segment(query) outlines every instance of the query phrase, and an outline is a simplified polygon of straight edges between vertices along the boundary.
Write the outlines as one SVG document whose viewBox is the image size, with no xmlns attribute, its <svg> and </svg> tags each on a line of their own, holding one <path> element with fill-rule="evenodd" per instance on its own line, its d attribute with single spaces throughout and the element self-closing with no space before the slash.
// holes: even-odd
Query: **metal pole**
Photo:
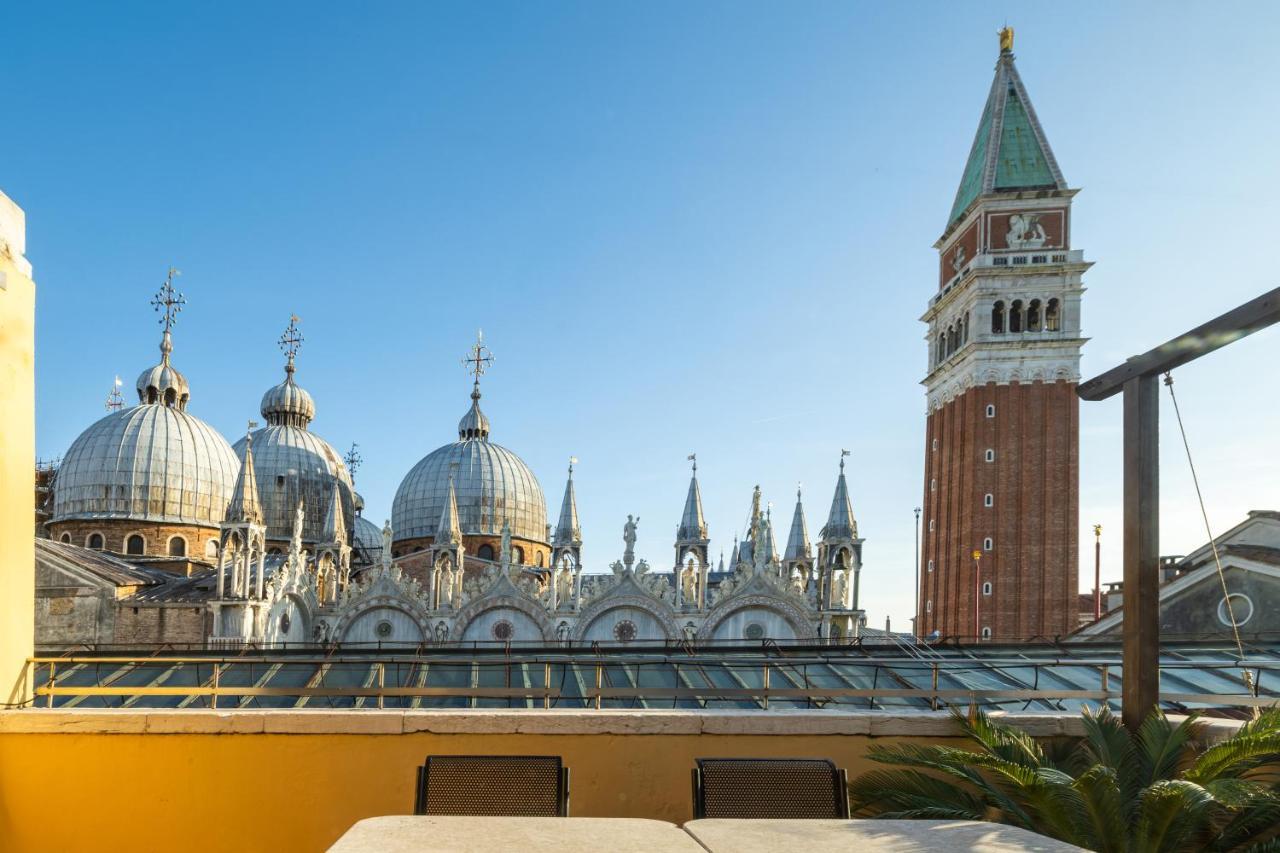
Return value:
<svg viewBox="0 0 1280 853">
<path fill-rule="evenodd" d="M 1101 618 L 1102 613 L 1101 600 L 1100 563 L 1100 538 L 1103 527 L 1099 524 L 1094 524 L 1095 542 L 1095 576 L 1094 599 L 1094 617 L 1095 621 Z"/>
<path fill-rule="evenodd" d="M 915 599 L 913 605 L 912 630 L 913 637 L 918 639 L 919 635 L 918 619 L 919 613 L 920 581 L 920 527 L 921 507 L 916 507 L 914 511 L 915 521 L 915 562 L 914 566 L 915 576 Z"/>
<path fill-rule="evenodd" d="M 1124 382 L 1124 475 L 1123 660 L 1122 719 L 1127 728 L 1135 734 L 1159 700 L 1159 419 L 1158 381 L 1156 375 L 1143 375 Z"/>
</svg>

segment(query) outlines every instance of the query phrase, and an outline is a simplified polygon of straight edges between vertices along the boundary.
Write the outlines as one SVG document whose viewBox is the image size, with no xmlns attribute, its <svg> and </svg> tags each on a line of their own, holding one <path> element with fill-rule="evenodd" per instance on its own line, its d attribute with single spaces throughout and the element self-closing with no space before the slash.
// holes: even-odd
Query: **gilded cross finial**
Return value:
<svg viewBox="0 0 1280 853">
<path fill-rule="evenodd" d="M 574 467 L 579 461 L 576 456 L 569 456 L 569 463 L 568 472 L 570 479 L 572 476 Z"/>
<path fill-rule="evenodd" d="M 344 457 L 344 461 L 349 472 L 353 480 L 360 466 L 362 465 L 363 459 L 361 455 L 358 451 L 358 444 L 353 442 L 350 448 Z"/>
<path fill-rule="evenodd" d="M 304 339 L 298 326 L 300 319 L 295 313 L 290 316 L 290 323 L 278 341 L 279 347 L 287 356 L 286 370 L 292 374 L 295 357 Z"/>
<path fill-rule="evenodd" d="M 468 354 L 462 361 L 466 371 L 474 377 L 475 384 L 478 388 L 479 379 L 493 363 L 495 359 L 492 353 L 483 343 L 483 333 L 478 328 L 476 341 L 471 348 Z"/>
<path fill-rule="evenodd" d="M 167 335 L 176 323 L 177 316 L 186 302 L 184 295 L 176 291 L 173 285 L 174 279 L 182 273 L 175 268 L 170 266 L 165 282 L 150 303 L 157 312 L 163 312 L 159 322 L 164 326 L 164 330 Z"/>
</svg>

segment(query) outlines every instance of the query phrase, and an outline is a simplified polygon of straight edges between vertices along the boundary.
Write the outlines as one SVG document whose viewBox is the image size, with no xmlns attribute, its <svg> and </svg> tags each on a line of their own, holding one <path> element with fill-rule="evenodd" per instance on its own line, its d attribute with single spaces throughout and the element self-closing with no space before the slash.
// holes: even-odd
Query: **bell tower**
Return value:
<svg viewBox="0 0 1280 853">
<path fill-rule="evenodd" d="M 1077 191 L 1067 186 L 1015 65 L 1012 29 L 1004 28 L 992 84 L 946 228 L 935 245 L 940 259 L 939 285 L 921 319 L 928 325 L 927 415 L 918 633 L 970 642 L 1051 639 L 1076 628 L 1078 580 L 1078 384 L 1080 359 L 1082 276 L 1091 264 L 1070 244 L 1071 202 Z"/>
</svg>

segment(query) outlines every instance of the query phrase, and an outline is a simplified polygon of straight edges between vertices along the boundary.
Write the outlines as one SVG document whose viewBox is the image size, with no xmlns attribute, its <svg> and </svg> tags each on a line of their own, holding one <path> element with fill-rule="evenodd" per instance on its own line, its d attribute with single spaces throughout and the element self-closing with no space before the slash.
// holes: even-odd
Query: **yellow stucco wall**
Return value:
<svg viewBox="0 0 1280 853">
<path fill-rule="evenodd" d="M 22 734 L 0 733 L 0 834 L 6 851 L 134 851 L 186 849 L 204 851 L 322 851 L 356 821 L 367 816 L 411 813 L 415 770 L 429 753 L 561 755 L 571 770 L 571 815 L 655 818 L 680 823 L 692 818 L 690 771 L 697 756 L 827 756 L 854 775 L 869 768 L 865 753 L 873 738 L 847 735 L 640 735 L 404 734 L 398 735 L 284 734 Z"/>
<path fill-rule="evenodd" d="M 0 192 L 0 702 L 9 703 L 25 698 L 24 663 L 32 653 L 34 634 L 34 546 L 32 533 L 34 521 L 34 323 L 35 289 L 25 257 L 25 222 L 22 210 Z"/>
</svg>

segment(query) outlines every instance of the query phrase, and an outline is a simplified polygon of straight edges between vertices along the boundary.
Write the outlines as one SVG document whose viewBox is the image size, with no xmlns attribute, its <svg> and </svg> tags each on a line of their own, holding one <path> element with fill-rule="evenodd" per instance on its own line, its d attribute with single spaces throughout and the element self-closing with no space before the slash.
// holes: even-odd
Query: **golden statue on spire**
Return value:
<svg viewBox="0 0 1280 853">
<path fill-rule="evenodd" d="M 1008 52 L 1012 52 L 1013 48 L 1014 33 L 1014 29 L 1006 24 L 999 32 L 1000 49 L 1002 53 Z"/>
</svg>

